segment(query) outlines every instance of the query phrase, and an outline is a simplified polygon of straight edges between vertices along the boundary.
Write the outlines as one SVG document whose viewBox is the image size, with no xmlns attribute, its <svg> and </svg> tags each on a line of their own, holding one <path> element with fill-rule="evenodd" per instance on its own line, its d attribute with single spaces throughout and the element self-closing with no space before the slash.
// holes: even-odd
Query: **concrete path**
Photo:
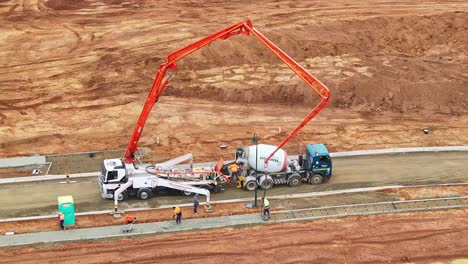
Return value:
<svg viewBox="0 0 468 264">
<path fill-rule="evenodd" d="M 32 176 L 18 177 L 10 178 L 6 178 L 0 179 L 0 184 L 14 183 L 29 182 L 39 181 L 60 180 L 66 180 L 66 174 L 61 174 L 63 175 L 54 175 Z M 69 177 L 70 179 L 77 178 L 83 178 L 96 177 L 101 174 L 99 173 L 101 172 L 90 172 L 86 173 L 82 173 L 70 174 Z"/>
<path fill-rule="evenodd" d="M 159 234 L 177 232 L 217 228 L 266 223 L 261 218 L 259 214 L 249 214 L 243 215 L 216 217 L 183 220 L 180 225 L 176 225 L 174 221 L 160 222 L 140 224 L 134 224 L 134 231 L 130 233 L 123 233 L 121 229 L 125 226 L 112 226 L 91 228 L 75 229 L 61 231 L 41 232 L 24 234 L 8 235 L 0 236 L 0 247 L 6 247 L 26 245 L 41 243 L 62 242 L 68 241 L 87 240 L 99 239 L 117 237 L 122 237 L 149 234 Z"/>
</svg>

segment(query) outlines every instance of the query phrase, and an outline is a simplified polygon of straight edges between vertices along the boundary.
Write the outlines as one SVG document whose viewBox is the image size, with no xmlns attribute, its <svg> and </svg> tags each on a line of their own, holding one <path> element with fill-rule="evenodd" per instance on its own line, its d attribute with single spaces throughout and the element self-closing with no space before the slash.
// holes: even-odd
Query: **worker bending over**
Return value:
<svg viewBox="0 0 468 264">
<path fill-rule="evenodd" d="M 130 215 L 126 215 L 125 218 L 125 224 L 130 224 L 134 223 L 134 222 L 136 219 L 136 217 Z"/>
<path fill-rule="evenodd" d="M 133 216 L 129 215 L 125 215 L 124 221 L 126 225 L 122 230 L 124 233 L 128 233 L 133 231 L 133 225 L 137 218 Z"/>
<path fill-rule="evenodd" d="M 173 220 L 175 216 L 176 218 L 176 224 L 180 224 L 181 222 L 182 215 L 181 208 L 179 207 L 173 207 Z"/>
</svg>

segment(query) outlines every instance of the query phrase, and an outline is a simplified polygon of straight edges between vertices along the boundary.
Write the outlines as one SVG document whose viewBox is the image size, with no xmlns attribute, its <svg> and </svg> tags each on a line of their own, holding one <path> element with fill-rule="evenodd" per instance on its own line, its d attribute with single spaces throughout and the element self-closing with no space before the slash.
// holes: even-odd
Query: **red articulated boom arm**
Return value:
<svg viewBox="0 0 468 264">
<path fill-rule="evenodd" d="M 315 116 L 324 108 L 329 104 L 329 89 L 309 73 L 290 57 L 253 27 L 252 23 L 249 19 L 244 21 L 217 32 L 198 41 L 174 52 L 169 55 L 166 62 L 161 64 L 157 73 L 151 89 L 129 143 L 124 156 L 124 162 L 127 164 L 132 164 L 135 158 L 134 155 L 138 148 L 137 145 L 146 122 L 150 112 L 154 105 L 158 100 L 168 83 L 172 75 L 166 76 L 167 70 L 176 70 L 176 61 L 177 61 L 189 55 L 195 51 L 219 39 L 225 40 L 230 37 L 241 34 L 246 35 L 252 34 L 257 38 L 271 50 L 285 63 L 308 85 L 320 96 L 321 101 L 291 133 L 281 142 L 276 150 L 264 161 L 266 165 L 270 158 L 295 135 Z"/>
</svg>

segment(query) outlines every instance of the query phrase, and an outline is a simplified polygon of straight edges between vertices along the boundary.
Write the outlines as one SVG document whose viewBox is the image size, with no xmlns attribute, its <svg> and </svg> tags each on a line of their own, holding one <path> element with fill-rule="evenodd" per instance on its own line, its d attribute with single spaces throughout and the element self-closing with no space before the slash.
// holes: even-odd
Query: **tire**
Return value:
<svg viewBox="0 0 468 264">
<path fill-rule="evenodd" d="M 117 200 L 120 201 L 118 202 L 125 201 L 128 197 L 128 193 L 129 192 L 125 191 L 121 193 L 120 193 Z"/>
<path fill-rule="evenodd" d="M 253 180 L 249 180 L 251 181 L 247 181 L 244 186 L 244 189 L 248 191 L 254 191 L 257 185 L 257 183 Z"/>
<path fill-rule="evenodd" d="M 263 182 L 262 180 L 261 187 L 263 190 L 268 190 L 273 188 L 274 184 L 273 180 L 269 179 L 265 179 Z"/>
<path fill-rule="evenodd" d="M 310 183 L 314 185 L 318 185 L 322 183 L 323 182 L 323 178 L 320 174 L 317 174 L 313 175 L 310 179 Z"/>
<path fill-rule="evenodd" d="M 291 187 L 296 187 L 301 185 L 302 181 L 300 176 L 292 176 L 289 180 L 288 185 Z"/>
<path fill-rule="evenodd" d="M 152 196 L 152 191 L 150 189 L 144 188 L 143 189 L 139 189 L 137 193 L 137 197 L 142 200 L 146 200 L 151 198 Z"/>
<path fill-rule="evenodd" d="M 181 191 L 182 195 L 185 196 L 191 196 L 192 194 L 192 192 L 186 191 Z"/>
</svg>

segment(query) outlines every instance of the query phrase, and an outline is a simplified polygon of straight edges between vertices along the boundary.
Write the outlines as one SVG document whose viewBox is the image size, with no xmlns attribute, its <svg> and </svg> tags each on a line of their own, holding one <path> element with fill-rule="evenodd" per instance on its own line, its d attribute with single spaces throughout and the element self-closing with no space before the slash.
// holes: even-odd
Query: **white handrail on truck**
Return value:
<svg viewBox="0 0 468 264">
<path fill-rule="evenodd" d="M 168 170 L 172 168 L 174 166 L 183 162 L 187 160 L 190 160 L 190 164 L 192 165 L 193 156 L 192 153 L 188 153 L 180 156 L 161 163 L 155 164 L 154 166 L 156 170 Z"/>
<path fill-rule="evenodd" d="M 118 209 L 118 198 L 120 194 L 126 190 L 131 186 L 133 185 L 133 181 L 132 180 L 128 180 L 125 184 L 120 186 L 114 193 L 114 212 L 117 213 Z"/>
</svg>

